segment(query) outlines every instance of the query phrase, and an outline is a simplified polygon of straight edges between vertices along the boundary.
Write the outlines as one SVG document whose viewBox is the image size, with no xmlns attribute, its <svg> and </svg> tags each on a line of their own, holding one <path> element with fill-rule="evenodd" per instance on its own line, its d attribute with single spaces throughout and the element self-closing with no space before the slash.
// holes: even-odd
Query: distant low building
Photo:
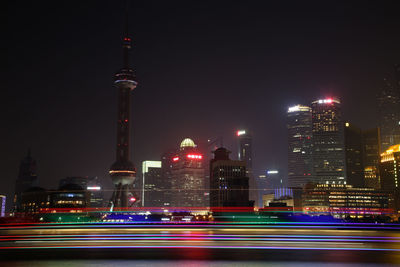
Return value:
<svg viewBox="0 0 400 267">
<path fill-rule="evenodd" d="M 5 216 L 6 200 L 6 196 L 4 195 L 0 195 L 0 217 L 4 217 Z"/>
<path fill-rule="evenodd" d="M 72 177 L 68 177 L 61 179 L 59 183 L 59 187 L 61 188 L 68 185 L 77 185 L 81 187 L 83 191 L 88 191 L 90 198 L 87 204 L 87 207 L 93 208 L 97 208 L 104 207 L 104 194 L 102 186 L 98 178 L 99 177 L 85 177 L 76 176 Z"/>
<path fill-rule="evenodd" d="M 328 184 L 310 184 L 305 189 L 302 196 L 303 213 L 314 214 L 332 214 L 334 217 L 343 218 L 347 217 L 360 218 L 368 216 L 372 216 L 390 214 L 394 212 L 393 207 L 393 194 L 386 191 L 378 190 L 371 188 L 354 188 L 350 185 Z"/>
</svg>

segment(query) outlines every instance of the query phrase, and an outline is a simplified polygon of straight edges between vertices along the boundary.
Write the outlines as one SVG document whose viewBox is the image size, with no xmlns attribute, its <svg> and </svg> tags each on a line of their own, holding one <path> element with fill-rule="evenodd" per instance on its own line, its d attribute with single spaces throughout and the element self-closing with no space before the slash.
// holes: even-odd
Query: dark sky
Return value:
<svg viewBox="0 0 400 267">
<path fill-rule="evenodd" d="M 393 74 L 393 64 L 400 62 L 400 20 L 396 1 L 263 1 L 132 1 L 130 5 L 130 29 L 134 44 L 131 58 L 140 84 L 133 92 L 132 101 L 133 130 L 132 153 L 136 167 L 143 160 L 157 160 L 167 148 L 176 147 L 184 137 L 192 137 L 195 142 L 210 137 L 222 135 L 227 148 L 235 151 L 234 131 L 242 126 L 251 129 L 254 137 L 255 167 L 258 171 L 271 167 L 286 169 L 286 131 L 285 118 L 287 107 L 296 103 L 307 104 L 322 96 L 336 96 L 342 99 L 344 117 L 363 128 L 377 126 L 375 97 L 382 85 L 382 79 Z M 40 185 L 49 188 L 57 187 L 59 179 L 68 176 L 98 176 L 111 186 L 107 172 L 114 159 L 116 127 L 117 92 L 112 85 L 113 74 L 122 66 L 121 37 L 124 21 L 124 1 L 14 1 L 8 4 L 6 27 L 1 40 L 5 46 L 6 66 L 1 78 L 2 93 L 1 168 L 0 193 L 12 194 L 20 160 L 25 156 L 28 146 L 37 160 Z"/>
</svg>

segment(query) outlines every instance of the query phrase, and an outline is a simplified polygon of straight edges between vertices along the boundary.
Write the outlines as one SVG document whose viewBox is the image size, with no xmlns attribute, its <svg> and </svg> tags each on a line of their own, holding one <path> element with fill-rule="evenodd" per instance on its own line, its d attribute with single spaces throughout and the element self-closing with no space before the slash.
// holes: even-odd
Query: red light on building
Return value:
<svg viewBox="0 0 400 267">
<path fill-rule="evenodd" d="M 192 159 L 201 159 L 204 157 L 202 155 L 198 154 L 189 154 L 188 153 L 187 158 Z"/>
<path fill-rule="evenodd" d="M 174 157 L 172 160 L 175 162 L 179 160 L 179 157 Z"/>
<path fill-rule="evenodd" d="M 135 202 L 136 200 L 136 198 L 134 197 L 132 197 L 129 199 L 131 202 Z"/>
</svg>

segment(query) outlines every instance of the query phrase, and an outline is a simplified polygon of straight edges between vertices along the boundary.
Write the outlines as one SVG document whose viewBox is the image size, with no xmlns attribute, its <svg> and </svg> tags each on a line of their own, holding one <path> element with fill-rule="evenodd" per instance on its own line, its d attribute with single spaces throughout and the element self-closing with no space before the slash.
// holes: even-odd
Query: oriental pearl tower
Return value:
<svg viewBox="0 0 400 267">
<path fill-rule="evenodd" d="M 130 159 L 130 103 L 131 91 L 136 88 L 137 84 L 134 72 L 129 63 L 129 53 L 131 46 L 131 40 L 128 34 L 128 19 L 126 19 L 125 33 L 123 39 L 123 68 L 116 73 L 114 79 L 114 85 L 118 92 L 117 132 L 116 161 L 112 165 L 109 172 L 115 188 L 110 203 L 111 208 L 122 208 L 132 206 L 136 199 L 133 192 L 133 186 L 136 176 L 136 170 Z"/>
</svg>

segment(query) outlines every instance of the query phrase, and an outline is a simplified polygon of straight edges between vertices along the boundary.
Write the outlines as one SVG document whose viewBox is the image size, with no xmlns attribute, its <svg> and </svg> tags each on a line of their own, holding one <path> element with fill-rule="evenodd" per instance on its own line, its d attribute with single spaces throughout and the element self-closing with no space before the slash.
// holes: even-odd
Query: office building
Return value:
<svg viewBox="0 0 400 267">
<path fill-rule="evenodd" d="M 203 207 L 209 203 L 205 203 L 205 196 L 206 190 L 204 186 L 205 172 L 203 155 L 198 151 L 193 140 L 189 138 L 185 138 L 181 143 L 178 151 L 174 155 L 171 162 L 171 168 L 170 172 L 171 176 L 171 207 Z"/>
<path fill-rule="evenodd" d="M 162 206 L 166 207 L 171 206 L 172 192 L 172 175 L 173 159 L 178 152 L 176 149 L 169 149 L 168 151 L 164 152 L 161 156 L 161 170 L 162 182 L 160 185 L 160 189 L 162 193 L 162 202 L 161 206 Z"/>
<path fill-rule="evenodd" d="M 380 177 L 381 187 L 383 190 L 387 190 L 392 191 L 399 190 L 400 182 L 400 144 L 389 147 L 384 153 L 381 154 L 380 173 Z"/>
<path fill-rule="evenodd" d="M 143 207 L 162 207 L 164 202 L 163 195 L 163 191 L 161 188 L 163 180 L 161 168 L 162 161 L 143 161 L 142 166 L 142 192 L 141 203 Z"/>
<path fill-rule="evenodd" d="M 371 129 L 362 131 L 363 147 L 363 157 L 364 179 L 364 186 L 369 188 L 380 189 L 380 177 L 379 173 L 380 153 L 381 149 L 380 148 L 380 128 L 375 128 Z"/>
<path fill-rule="evenodd" d="M 84 209 L 90 206 L 90 192 L 86 190 L 81 186 L 77 184 L 66 184 L 62 186 L 56 191 L 47 191 L 50 195 L 50 208 L 57 209 L 60 211 L 66 211 L 70 212 L 73 211 L 80 212 Z"/>
<path fill-rule="evenodd" d="M 393 194 L 383 191 L 377 190 L 370 188 L 355 188 L 350 185 L 336 184 L 309 184 L 303 193 L 302 202 L 303 212 L 312 215 L 329 214 L 339 218 L 349 217 L 354 218 L 373 217 L 379 215 L 386 215 L 394 212 L 393 207 Z"/>
<path fill-rule="evenodd" d="M 238 159 L 246 163 L 246 169 L 247 177 L 249 177 L 249 188 L 250 200 L 256 201 L 256 205 L 258 205 L 258 190 L 255 178 L 253 174 L 253 161 L 252 136 L 248 130 L 242 129 L 235 132 L 238 139 Z"/>
<path fill-rule="evenodd" d="M 310 107 L 299 105 L 289 107 L 287 114 L 288 144 L 288 183 L 290 187 L 302 187 L 309 182 L 313 181 L 312 148 L 312 112 Z"/>
<path fill-rule="evenodd" d="M 330 98 L 316 100 L 312 103 L 313 143 L 313 174 L 317 183 L 330 183 L 343 184 L 346 182 L 345 163 L 344 138 L 342 117 L 341 116 L 341 104 L 338 99 Z"/>
<path fill-rule="evenodd" d="M 379 119 L 381 134 L 381 152 L 386 151 L 389 147 L 400 143 L 400 89 L 393 85 L 385 78 L 383 82 L 384 83 L 378 98 L 379 115 Z"/>
<path fill-rule="evenodd" d="M 75 177 L 67 177 L 60 180 L 59 184 L 59 188 L 62 188 L 68 185 L 75 185 L 79 186 L 83 190 L 85 194 L 88 193 L 89 195 L 89 199 L 87 203 L 86 202 L 87 207 L 94 208 L 99 208 L 105 206 L 104 203 L 104 194 L 102 186 L 98 177 L 83 177 L 77 176 Z"/>
<path fill-rule="evenodd" d="M 36 160 L 31 157 L 31 153 L 30 149 L 29 149 L 26 157 L 21 161 L 18 175 L 15 186 L 15 192 L 13 204 L 14 205 L 13 210 L 17 212 L 21 210 L 21 193 L 25 192 L 32 187 L 36 187 L 38 179 L 37 176 L 37 169 Z"/>
<path fill-rule="evenodd" d="M 246 172 L 246 164 L 244 161 L 232 160 L 229 157 L 230 151 L 222 147 L 220 147 L 214 151 L 214 157 L 210 162 L 210 207 L 254 207 L 254 201 L 249 201 L 249 179 Z"/>
<path fill-rule="evenodd" d="M 345 123 L 344 132 L 345 148 L 346 170 L 347 183 L 355 187 L 364 187 L 363 147 L 362 133 L 361 129 L 348 122 Z"/>
</svg>

